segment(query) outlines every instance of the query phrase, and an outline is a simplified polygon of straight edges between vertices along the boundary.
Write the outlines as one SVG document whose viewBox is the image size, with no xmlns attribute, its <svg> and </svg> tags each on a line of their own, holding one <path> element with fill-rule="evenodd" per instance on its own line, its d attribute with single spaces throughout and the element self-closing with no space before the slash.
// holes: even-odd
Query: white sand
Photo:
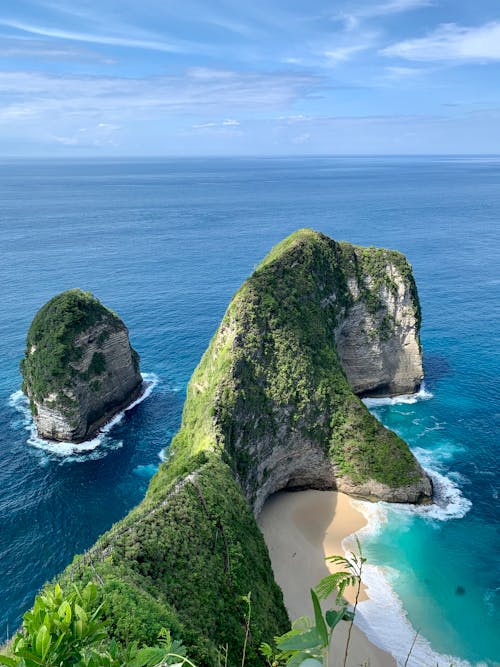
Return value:
<svg viewBox="0 0 500 667">
<path fill-rule="evenodd" d="M 341 543 L 344 538 L 366 525 L 366 519 L 351 506 L 349 497 L 344 494 L 331 491 L 281 492 L 271 497 L 266 503 L 258 520 L 269 550 L 275 577 L 283 592 L 286 607 L 292 620 L 304 616 L 313 616 L 310 589 L 332 570 L 331 565 L 326 563 L 324 557 L 332 555 L 344 555 Z M 354 625 L 349 650 L 348 667 L 396 667 L 394 658 L 371 643 L 363 632 Z M 349 623 L 341 622 L 333 634 L 330 666 L 342 667 Z M 354 591 L 350 590 L 344 596 L 353 603 Z M 325 602 L 325 608 L 334 607 L 333 597 Z M 363 590 L 360 600 L 366 596 Z"/>
</svg>

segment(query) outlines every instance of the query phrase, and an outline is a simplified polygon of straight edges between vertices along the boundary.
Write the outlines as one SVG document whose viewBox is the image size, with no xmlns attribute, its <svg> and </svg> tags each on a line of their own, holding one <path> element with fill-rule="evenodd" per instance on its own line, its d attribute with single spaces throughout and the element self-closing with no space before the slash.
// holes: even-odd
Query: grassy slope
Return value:
<svg viewBox="0 0 500 667">
<path fill-rule="evenodd" d="M 97 542 L 87 554 L 76 559 L 63 576 L 63 581 L 92 579 L 100 582 L 113 636 L 121 642 L 136 641 L 153 643 L 161 626 L 167 627 L 187 645 L 191 657 L 200 665 L 217 665 L 217 650 L 228 644 L 230 665 L 240 665 L 244 638 L 244 606 L 240 597 L 252 592 L 252 622 L 248 665 L 262 664 L 256 653 L 259 644 L 288 629 L 288 618 L 283 605 L 281 592 L 274 581 L 266 546 L 253 516 L 227 466 L 214 456 L 203 456 L 196 459 L 196 472 L 180 483 L 168 482 L 165 475 L 156 479 L 155 493 L 149 492 L 144 501 Z"/>
</svg>

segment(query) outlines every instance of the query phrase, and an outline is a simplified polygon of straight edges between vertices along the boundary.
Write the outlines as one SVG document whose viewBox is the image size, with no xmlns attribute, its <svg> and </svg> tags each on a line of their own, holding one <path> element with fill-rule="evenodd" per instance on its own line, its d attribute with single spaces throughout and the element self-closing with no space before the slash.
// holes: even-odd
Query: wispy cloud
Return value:
<svg viewBox="0 0 500 667">
<path fill-rule="evenodd" d="M 386 16 L 392 14 L 400 13 L 409 11 L 424 7 L 427 7 L 434 4 L 433 0 L 392 0 L 392 1 L 380 3 L 379 4 L 375 3 L 371 6 L 368 5 L 360 10 L 358 16 L 370 17 L 379 16 Z"/>
<path fill-rule="evenodd" d="M 117 125 L 102 122 L 90 127 L 85 127 L 79 128 L 74 132 L 68 136 L 53 135 L 51 138 L 56 142 L 64 146 L 70 146 L 74 147 L 78 146 L 89 147 L 115 146 L 118 145 L 116 134 L 121 128 Z"/>
<path fill-rule="evenodd" d="M 60 76 L 31 72 L 0 72 L 0 123 L 8 123 L 15 119 L 43 121 L 50 125 L 59 118 L 70 124 L 88 127 L 91 120 L 106 117 L 113 123 L 132 119 L 136 122 L 186 114 L 196 115 L 220 113 L 220 109 L 249 112 L 274 111 L 286 108 L 297 99 L 305 97 L 322 84 L 322 79 L 311 74 L 236 72 L 195 68 L 179 76 L 168 76 L 137 78 L 94 76 Z M 221 127 L 234 128 L 240 123 L 231 115 L 220 121 Z"/>
<path fill-rule="evenodd" d="M 356 45 L 344 46 L 336 48 L 330 49 L 325 50 L 323 54 L 330 64 L 335 65 L 346 61 L 352 58 L 356 54 L 369 48 L 369 45 L 361 44 L 363 45 Z"/>
<path fill-rule="evenodd" d="M 500 22 L 491 22 L 482 26 L 476 27 L 462 27 L 454 23 L 440 25 L 437 29 L 423 37 L 399 42 L 383 49 L 381 53 L 387 56 L 398 57 L 413 61 L 460 62 L 472 61 L 479 62 L 495 61 L 500 60 Z"/>
<path fill-rule="evenodd" d="M 10 19 L 0 18 L 0 26 L 18 30 L 28 34 L 65 40 L 104 45 L 143 49 L 153 51 L 172 53 L 185 53 L 193 50 L 193 45 L 185 42 L 172 42 L 149 38 L 142 39 L 121 35 L 117 36 L 111 35 L 104 35 L 96 33 L 75 31 L 27 23 Z"/>
<path fill-rule="evenodd" d="M 332 19 L 343 21 L 347 30 L 352 30 L 358 27 L 361 20 L 371 19 L 410 11 L 426 7 L 434 4 L 433 0 L 390 0 L 386 2 L 364 4 L 347 11 L 343 11 L 334 15 Z"/>
<path fill-rule="evenodd" d="M 211 121 L 193 124 L 192 127 L 194 129 L 201 129 L 203 130 L 211 128 L 235 128 L 240 126 L 240 122 L 234 119 L 225 119 L 221 121 Z"/>
<path fill-rule="evenodd" d="M 106 64 L 113 64 L 115 60 L 85 48 L 81 48 L 73 44 L 55 43 L 42 39 L 36 39 L 26 38 L 20 39 L 4 38 L 0 42 L 0 57 L 16 59 L 40 59 L 58 61 L 96 62 Z"/>
</svg>

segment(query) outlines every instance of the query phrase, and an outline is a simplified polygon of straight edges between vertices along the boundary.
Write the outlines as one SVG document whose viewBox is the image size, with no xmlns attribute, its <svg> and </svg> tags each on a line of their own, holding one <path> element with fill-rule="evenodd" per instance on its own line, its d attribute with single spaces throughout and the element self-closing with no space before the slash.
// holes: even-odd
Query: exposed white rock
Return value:
<svg viewBox="0 0 500 667">
<path fill-rule="evenodd" d="M 391 396 L 417 392 L 423 379 L 422 355 L 418 336 L 419 332 L 416 309 L 410 286 L 403 278 L 394 265 L 387 264 L 386 271 L 396 289 L 388 289 L 384 284 L 378 291 L 381 306 L 376 313 L 370 313 L 355 280 L 351 279 L 348 284 L 355 303 L 347 311 L 335 331 L 337 351 L 344 371 L 351 386 L 357 394 L 376 396 Z"/>
</svg>

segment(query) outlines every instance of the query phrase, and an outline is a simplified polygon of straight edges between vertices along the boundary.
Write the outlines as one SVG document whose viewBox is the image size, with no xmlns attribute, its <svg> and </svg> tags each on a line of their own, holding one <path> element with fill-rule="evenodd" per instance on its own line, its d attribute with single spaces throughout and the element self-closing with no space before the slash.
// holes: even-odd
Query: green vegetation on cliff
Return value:
<svg viewBox="0 0 500 667">
<path fill-rule="evenodd" d="M 32 400 L 43 400 L 53 393 L 60 393 L 77 374 L 76 369 L 71 365 L 81 360 L 82 350 L 75 342 L 78 335 L 103 319 L 110 328 L 123 326 L 117 315 L 107 308 L 89 292 L 78 289 L 70 289 L 58 295 L 49 301 L 37 312 L 28 331 L 25 356 L 20 364 L 23 377 L 23 389 Z M 92 360 L 85 379 L 90 379 L 101 374 L 105 370 L 104 357 L 98 353 Z M 58 401 L 66 400 L 67 408 L 71 409 L 72 400 L 67 396 L 60 395 Z M 104 332 L 99 342 L 101 346 L 107 340 Z"/>
<path fill-rule="evenodd" d="M 289 626 L 280 591 L 274 581 L 268 553 L 262 536 L 237 484 L 226 465 L 213 456 L 197 458 L 197 471 L 177 484 L 168 481 L 161 472 L 157 478 L 156 493 L 148 492 L 145 500 L 98 541 L 84 556 L 76 558 L 60 579 L 63 587 L 74 581 L 98 583 L 99 596 L 104 602 L 109 636 L 123 645 L 133 640 L 153 645 L 161 627 L 167 628 L 187 646 L 190 657 L 200 665 L 218 665 L 218 651 L 228 644 L 229 665 L 241 664 L 245 632 L 245 607 L 241 597 L 252 591 L 251 641 L 247 653 L 247 665 L 260 664 L 258 648 L 261 643 L 287 630 Z"/>
<path fill-rule="evenodd" d="M 346 475 L 357 484 L 371 479 L 393 488 L 416 482 L 423 475 L 406 443 L 376 420 L 350 388 L 336 352 L 334 329 L 353 300 L 348 284 L 354 278 L 363 299 L 376 310 L 380 284 L 396 289 L 386 267 L 389 262 L 405 277 L 411 276 L 411 270 L 403 254 L 383 249 L 359 249 L 347 243 L 337 243 L 313 230 L 300 230 L 277 245 L 235 295 L 218 330 L 190 381 L 181 429 L 171 444 L 176 461 L 183 461 L 200 451 L 219 451 L 241 484 L 251 504 L 262 481 L 257 468 L 256 442 L 267 443 L 270 452 L 278 440 L 301 439 L 318 444 L 335 465 L 339 476 Z M 414 291 L 416 311 L 419 302 Z"/>
<path fill-rule="evenodd" d="M 251 592 L 252 612 L 245 663 L 251 667 L 264 664 L 257 647 L 290 629 L 281 592 L 275 584 L 267 549 L 252 512 L 260 489 L 294 459 L 296 452 L 286 453 L 289 443 L 305 443 L 320 454 L 339 479 L 346 475 L 353 481 L 376 480 L 391 488 L 415 482 L 423 475 L 404 441 L 380 425 L 350 388 L 336 352 L 334 330 L 354 301 L 349 281 L 356 281 L 360 295 L 376 310 L 380 284 L 392 289 L 386 269 L 388 262 L 404 275 L 410 270 L 403 255 L 385 250 L 365 250 L 339 243 L 310 230 L 301 230 L 276 246 L 236 294 L 188 386 L 181 428 L 171 444 L 170 456 L 152 480 L 144 501 L 70 565 L 59 579 L 65 588 L 70 582 L 97 583 L 99 600 L 103 600 L 110 638 L 125 646 L 132 641 L 153 645 L 161 628 L 166 628 L 185 644 L 189 656 L 198 664 L 213 667 L 224 663 L 219 652 L 227 647 L 228 667 L 241 665 L 247 629 L 244 596 Z M 35 375 L 42 384 L 53 382 L 54 372 L 69 360 L 55 354 L 48 378 L 41 367 L 22 369 Z M 38 322 L 28 336 L 28 351 L 47 335 Z M 50 342 L 56 349 L 66 330 L 62 326 Z M 287 485 L 289 479 L 284 477 L 273 491 Z M 272 455 L 279 448 L 281 458 L 273 462 Z M 81 326 L 88 326 L 82 314 Z"/>
</svg>

